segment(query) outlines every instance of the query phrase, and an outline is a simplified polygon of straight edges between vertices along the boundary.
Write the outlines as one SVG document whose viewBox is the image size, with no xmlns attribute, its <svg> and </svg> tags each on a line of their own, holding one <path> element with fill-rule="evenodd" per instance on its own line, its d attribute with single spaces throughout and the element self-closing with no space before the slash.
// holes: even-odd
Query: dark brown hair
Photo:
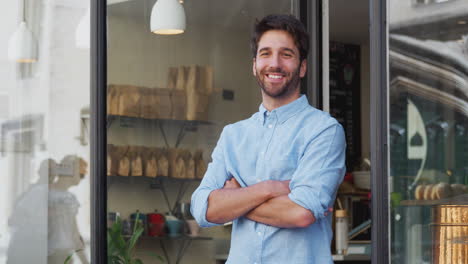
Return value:
<svg viewBox="0 0 468 264">
<path fill-rule="evenodd" d="M 254 59 L 257 55 L 258 43 L 260 39 L 264 33 L 270 30 L 283 30 L 287 32 L 291 35 L 294 40 L 295 44 L 299 51 L 300 55 L 300 62 L 307 58 L 308 53 L 309 49 L 309 36 L 303 24 L 295 17 L 291 15 L 279 15 L 273 14 L 265 17 L 259 21 L 257 20 L 254 26 L 253 32 L 251 40 L 251 48 Z"/>
</svg>

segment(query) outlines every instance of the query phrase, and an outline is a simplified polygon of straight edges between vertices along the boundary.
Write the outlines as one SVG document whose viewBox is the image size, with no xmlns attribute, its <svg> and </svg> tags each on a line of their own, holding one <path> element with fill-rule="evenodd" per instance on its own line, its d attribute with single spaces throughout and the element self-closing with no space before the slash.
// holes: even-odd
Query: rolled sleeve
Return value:
<svg viewBox="0 0 468 264">
<path fill-rule="evenodd" d="M 223 151 L 223 135 L 226 127 L 221 134 L 220 138 L 212 154 L 212 162 L 208 166 L 207 170 L 201 183 L 199 187 L 195 191 L 192 195 L 191 202 L 191 212 L 193 216 L 197 222 L 201 227 L 207 227 L 216 226 L 220 224 L 210 222 L 206 219 L 206 215 L 208 207 L 208 199 L 211 192 L 215 190 L 223 188 L 225 182 L 229 177 L 226 168 Z"/>
<path fill-rule="evenodd" d="M 345 172 L 345 150 L 346 146 L 343 128 L 338 123 L 328 127 L 323 131 L 309 143 L 304 154 L 300 160 L 298 167 L 294 173 L 290 183 L 291 192 L 288 196 L 292 201 L 305 208 L 311 211 L 316 219 L 320 219 L 325 217 L 325 213 L 334 201 L 339 184 L 342 182 Z"/>
</svg>

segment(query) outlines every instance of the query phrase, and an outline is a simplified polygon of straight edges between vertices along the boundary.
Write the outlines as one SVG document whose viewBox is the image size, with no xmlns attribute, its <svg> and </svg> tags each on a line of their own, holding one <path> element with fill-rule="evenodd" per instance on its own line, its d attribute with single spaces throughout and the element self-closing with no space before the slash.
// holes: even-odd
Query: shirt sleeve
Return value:
<svg viewBox="0 0 468 264">
<path fill-rule="evenodd" d="M 223 188 L 225 182 L 230 178 L 227 172 L 224 156 L 224 151 L 225 145 L 224 140 L 224 136 L 227 127 L 225 127 L 212 153 L 212 162 L 209 163 L 207 170 L 200 185 L 192 195 L 191 202 L 191 212 L 198 224 L 202 227 L 209 227 L 219 225 L 218 224 L 207 221 L 206 216 L 208 205 L 208 197 L 212 191 Z"/>
<path fill-rule="evenodd" d="M 331 207 L 334 201 L 339 184 L 342 182 L 345 172 L 345 151 L 346 145 L 344 131 L 340 124 L 335 123 L 322 131 L 313 139 L 309 142 L 303 155 L 300 160 L 297 168 L 292 177 L 290 184 L 291 193 L 288 196 L 292 201 L 305 208 L 311 211 L 316 219 L 320 219 L 325 217 L 324 213 Z"/>
</svg>

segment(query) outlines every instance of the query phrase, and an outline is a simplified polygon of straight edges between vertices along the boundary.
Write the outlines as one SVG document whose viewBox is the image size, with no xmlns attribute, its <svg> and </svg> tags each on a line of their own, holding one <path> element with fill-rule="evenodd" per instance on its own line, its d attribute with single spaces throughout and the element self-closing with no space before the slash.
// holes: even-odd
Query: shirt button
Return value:
<svg viewBox="0 0 468 264">
<path fill-rule="evenodd" d="M 272 129 L 270 128 L 274 127 L 270 124 L 269 126 L 268 124 L 268 128 Z"/>
<path fill-rule="evenodd" d="M 260 237 L 262 233 L 261 232 L 257 232 L 257 233 Z"/>
</svg>

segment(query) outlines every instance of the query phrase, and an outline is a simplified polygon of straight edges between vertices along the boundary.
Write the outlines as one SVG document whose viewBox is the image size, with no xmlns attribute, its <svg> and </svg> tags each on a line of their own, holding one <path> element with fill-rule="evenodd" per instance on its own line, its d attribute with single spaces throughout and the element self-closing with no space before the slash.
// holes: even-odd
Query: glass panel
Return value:
<svg viewBox="0 0 468 264">
<path fill-rule="evenodd" d="M 466 263 L 468 256 L 468 197 L 467 193 L 468 183 L 468 47 L 468 1 L 389 1 L 390 31 L 389 37 L 390 79 L 390 150 L 391 176 L 389 180 L 391 188 L 391 245 L 392 263 Z"/>
<path fill-rule="evenodd" d="M 255 19 L 271 13 L 292 13 L 293 1 L 266 0 L 258 1 L 219 1 L 211 0 L 189 1 L 168 0 L 148 1 L 108 1 L 108 154 L 107 161 L 109 227 L 121 220 L 122 226 L 116 232 L 116 236 L 122 234 L 127 238 L 131 236 L 137 217 L 142 218 L 144 223 L 144 233 L 136 247 L 136 257 L 151 264 L 156 259 L 149 253 L 154 253 L 173 262 L 190 263 L 212 263 L 214 259 L 225 260 L 229 249 L 230 226 L 206 229 L 199 231 L 188 229 L 193 219 L 189 212 L 191 195 L 200 182 L 222 129 L 226 125 L 249 117 L 256 112 L 261 101 L 259 88 L 252 74 L 252 55 L 250 49 L 250 35 Z M 149 26 L 154 22 L 153 29 L 175 29 L 185 17 L 185 30 L 182 34 L 169 35 L 153 34 Z M 112 249 L 116 240 L 108 240 L 108 248 Z M 174 12 L 170 5 L 179 9 L 183 8 L 186 12 Z M 172 19 L 176 20 L 171 27 L 165 26 Z M 187 236 L 191 233 L 195 238 Z"/>
<path fill-rule="evenodd" d="M 89 263 L 90 219 L 89 136 L 88 132 L 90 93 L 89 66 L 89 18 L 87 1 L 4 1 L 0 14 L 0 51 L 0 77 L 2 81 L 0 88 L 0 171 L 2 182 L 0 186 L 0 263 L 18 264 L 31 263 L 64 263 L 67 257 L 72 255 L 71 263 Z"/>
</svg>

